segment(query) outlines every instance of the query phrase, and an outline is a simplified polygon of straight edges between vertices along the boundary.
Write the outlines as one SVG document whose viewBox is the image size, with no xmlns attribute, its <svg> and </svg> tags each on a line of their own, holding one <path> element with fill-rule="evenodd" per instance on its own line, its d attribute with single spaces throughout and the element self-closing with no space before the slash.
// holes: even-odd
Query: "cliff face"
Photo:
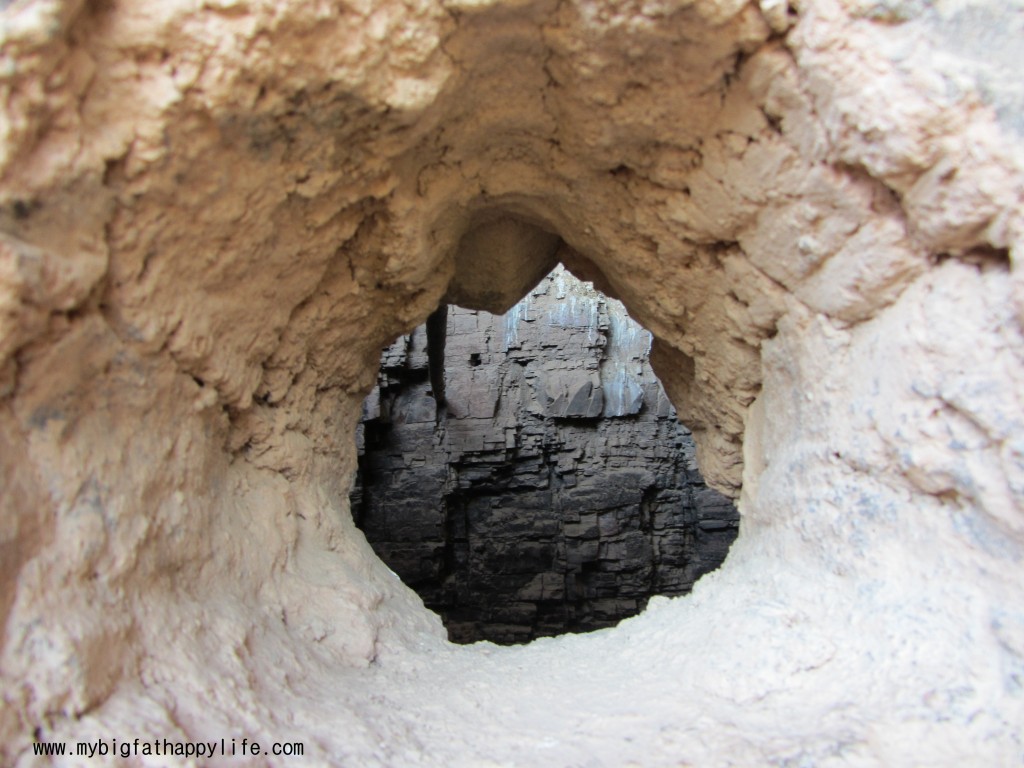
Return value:
<svg viewBox="0 0 1024 768">
<path fill-rule="evenodd" d="M 736 535 L 739 515 L 730 500 L 705 485 L 697 469 L 692 436 L 679 419 L 649 365 L 650 335 L 630 319 L 619 302 L 608 300 L 560 267 L 503 316 L 451 306 L 447 316 L 444 407 L 438 411 L 429 378 L 426 326 L 402 337 L 383 354 L 378 385 L 367 400 L 359 432 L 360 459 L 352 501 L 353 516 L 378 555 L 442 617 L 453 641 L 521 642 L 540 636 L 607 627 L 642 610 L 650 596 L 688 593 L 696 579 L 720 565 Z"/>
<path fill-rule="evenodd" d="M 1024 690 L 1024 162 L 1020 0 L 105 0 L 14 0 L 0 7 L 0 765 L 32 764 L 32 739 L 88 741 L 100 734 L 183 741 L 243 734 L 264 744 L 302 739 L 309 763 L 372 766 L 589 765 L 1007 765 L 1021 762 Z M 650 362 L 692 433 L 705 482 L 737 501 L 744 523 L 724 565 L 680 598 L 652 598 L 645 612 L 610 629 L 507 647 L 448 644 L 441 623 L 372 551 L 348 512 L 356 426 L 386 345 L 424 322 L 442 302 L 503 313 L 558 262 L 618 300 L 654 335 Z M 593 387 L 577 403 L 594 410 Z"/>
</svg>

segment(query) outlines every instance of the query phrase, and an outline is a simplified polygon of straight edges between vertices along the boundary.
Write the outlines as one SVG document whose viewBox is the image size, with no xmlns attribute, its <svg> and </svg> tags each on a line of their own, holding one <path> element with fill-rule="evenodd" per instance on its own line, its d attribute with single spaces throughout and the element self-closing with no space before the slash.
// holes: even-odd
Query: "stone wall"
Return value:
<svg viewBox="0 0 1024 768">
<path fill-rule="evenodd" d="M 353 516 L 378 555 L 442 617 L 453 641 L 521 642 L 541 636 L 610 626 L 642 609 L 650 596 L 688 593 L 697 578 L 719 566 L 735 536 L 740 516 L 728 498 L 705 486 L 697 468 L 692 436 L 679 419 L 649 365 L 650 335 L 630 319 L 619 302 L 605 298 L 560 267 L 503 316 L 451 306 L 448 312 L 444 366 L 446 401 L 439 414 L 428 376 L 427 330 L 423 325 L 397 341 L 383 353 L 378 385 L 368 398 L 359 431 L 360 460 L 352 502 Z"/>
</svg>

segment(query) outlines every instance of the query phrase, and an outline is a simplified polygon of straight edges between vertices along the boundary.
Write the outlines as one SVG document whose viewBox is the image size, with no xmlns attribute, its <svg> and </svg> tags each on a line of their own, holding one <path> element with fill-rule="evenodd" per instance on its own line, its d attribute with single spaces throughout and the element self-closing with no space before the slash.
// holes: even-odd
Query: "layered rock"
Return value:
<svg viewBox="0 0 1024 768">
<path fill-rule="evenodd" d="M 444 398 L 440 411 L 432 391 L 426 325 L 401 338 L 383 353 L 379 383 L 367 401 L 359 432 L 360 459 L 352 505 L 354 518 L 379 556 L 442 617 L 453 641 L 521 642 L 538 636 L 608 627 L 642 609 L 650 596 L 686 594 L 701 575 L 719 566 L 736 534 L 739 515 L 729 499 L 706 487 L 697 469 L 692 436 L 679 419 L 648 363 L 651 336 L 630 319 L 620 303 L 606 298 L 559 267 L 504 316 L 453 307 L 447 313 Z"/>
</svg>

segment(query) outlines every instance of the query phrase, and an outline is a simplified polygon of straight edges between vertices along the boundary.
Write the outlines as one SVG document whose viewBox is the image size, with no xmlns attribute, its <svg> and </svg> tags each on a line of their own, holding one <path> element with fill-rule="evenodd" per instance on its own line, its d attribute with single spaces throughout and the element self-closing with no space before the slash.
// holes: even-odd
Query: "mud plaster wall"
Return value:
<svg viewBox="0 0 1024 768">
<path fill-rule="evenodd" d="M 0 231 L 0 586 L 3 761 L 28 764 L 31 738 L 303 739 L 312 758 L 331 765 L 782 764 L 1004 764 L 1022 759 L 1024 616 L 1019 568 L 1024 542 L 1022 183 L 1021 3 L 1017 1 L 707 0 L 635 3 L 208 0 L 13 0 L 0 9 Z M 507 649 L 448 647 L 438 621 L 374 557 L 346 511 L 353 428 L 381 346 L 423 320 L 446 293 L 493 312 L 511 304 L 558 259 L 618 299 L 657 336 L 655 367 L 695 436 L 704 477 L 740 501 L 743 530 L 725 566 L 686 599 L 654 601 L 646 613 L 612 631 Z"/>
</svg>

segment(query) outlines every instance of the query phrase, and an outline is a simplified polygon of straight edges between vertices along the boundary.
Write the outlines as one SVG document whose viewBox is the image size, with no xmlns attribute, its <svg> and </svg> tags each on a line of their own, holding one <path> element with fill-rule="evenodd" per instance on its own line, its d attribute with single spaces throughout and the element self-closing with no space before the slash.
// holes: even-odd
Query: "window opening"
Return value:
<svg viewBox="0 0 1024 768">
<path fill-rule="evenodd" d="M 609 627 L 641 611 L 651 596 L 685 594 L 700 576 L 719 567 L 738 531 L 739 513 L 728 499 L 705 485 L 697 468 L 692 435 L 680 421 L 648 362 L 652 335 L 628 317 L 622 304 L 604 296 L 559 266 L 505 315 L 453 307 L 442 308 L 428 322 L 384 349 L 377 386 L 367 399 L 358 433 L 359 468 L 352 496 L 353 516 L 377 554 L 442 617 L 453 642 L 523 643 L 537 637 Z"/>
</svg>

